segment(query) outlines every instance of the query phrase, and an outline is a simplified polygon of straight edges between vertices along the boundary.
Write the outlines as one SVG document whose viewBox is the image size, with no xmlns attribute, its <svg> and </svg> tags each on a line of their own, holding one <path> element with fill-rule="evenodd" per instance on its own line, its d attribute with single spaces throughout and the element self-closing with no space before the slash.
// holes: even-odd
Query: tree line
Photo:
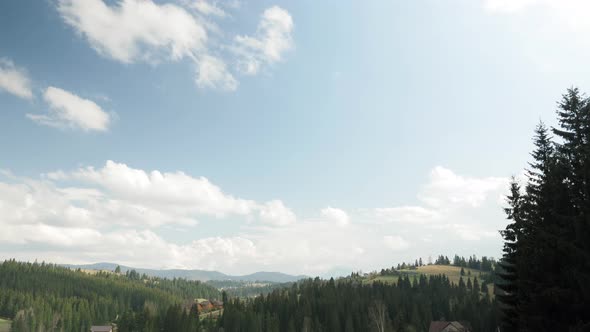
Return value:
<svg viewBox="0 0 590 332">
<path fill-rule="evenodd" d="M 465 283 L 462 277 L 459 284 L 452 284 L 445 275 L 431 276 L 420 275 L 412 280 L 406 275 L 398 278 L 397 282 L 389 283 L 375 282 L 368 284 L 359 278 L 345 278 L 334 280 L 309 279 L 295 284 L 286 289 L 278 289 L 267 295 L 245 300 L 233 299 L 225 303 L 223 315 L 218 321 L 218 327 L 225 332 L 238 332 L 261 331 L 265 332 L 328 331 L 427 331 L 432 320 L 444 319 L 469 321 L 475 331 L 495 331 L 497 324 L 496 303 L 474 278 Z"/>
<path fill-rule="evenodd" d="M 496 267 L 496 262 L 494 258 L 489 258 L 486 256 L 482 256 L 480 260 L 475 254 L 466 259 L 462 256 L 455 255 L 452 264 L 448 256 L 439 255 L 434 262 L 435 265 L 450 265 L 460 267 L 480 270 L 483 272 L 494 272 Z M 390 268 L 385 268 L 381 270 L 379 274 L 384 276 L 389 275 L 399 275 L 399 270 L 416 269 L 421 266 L 432 265 L 431 259 L 425 264 L 420 256 L 420 259 L 416 259 L 414 263 L 398 263 L 397 266 L 393 266 Z"/>
</svg>

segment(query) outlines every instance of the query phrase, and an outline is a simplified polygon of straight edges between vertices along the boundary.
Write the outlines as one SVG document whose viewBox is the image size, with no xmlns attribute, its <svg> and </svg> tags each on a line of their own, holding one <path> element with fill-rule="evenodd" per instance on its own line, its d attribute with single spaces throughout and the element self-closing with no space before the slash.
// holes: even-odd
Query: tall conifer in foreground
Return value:
<svg viewBox="0 0 590 332">
<path fill-rule="evenodd" d="M 527 182 L 522 193 L 518 184 L 513 181 L 506 211 L 510 224 L 501 233 L 504 239 L 504 255 L 499 276 L 501 280 L 497 286 L 506 292 L 498 297 L 502 305 L 502 325 L 504 331 L 543 331 L 547 330 L 572 331 L 590 330 L 590 312 L 586 308 L 590 299 L 590 104 L 577 89 L 569 89 L 559 104 L 557 115 L 559 127 L 552 130 L 559 141 L 554 143 L 542 123 L 535 129 L 533 159 L 527 172 Z"/>
<path fill-rule="evenodd" d="M 518 293 L 517 277 L 517 262 L 518 240 L 521 236 L 523 230 L 522 205 L 522 198 L 520 192 L 520 186 L 513 177 L 510 186 L 510 194 L 507 198 L 509 207 L 505 209 L 508 218 L 511 222 L 501 234 L 505 240 L 502 259 L 499 263 L 500 266 L 498 274 L 502 281 L 495 285 L 503 292 L 496 295 L 501 304 L 500 308 L 502 315 L 502 323 L 503 331 L 518 331 L 518 318 L 517 305 L 518 301 L 517 297 Z"/>
</svg>

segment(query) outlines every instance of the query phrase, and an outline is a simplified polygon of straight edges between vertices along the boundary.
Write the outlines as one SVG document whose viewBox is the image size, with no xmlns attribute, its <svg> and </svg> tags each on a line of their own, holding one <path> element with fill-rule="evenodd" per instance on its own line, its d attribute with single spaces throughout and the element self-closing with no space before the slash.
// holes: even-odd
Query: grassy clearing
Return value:
<svg viewBox="0 0 590 332">
<path fill-rule="evenodd" d="M 11 322 L 12 321 L 0 318 L 0 332 L 10 332 Z"/>
<path fill-rule="evenodd" d="M 443 274 L 447 276 L 451 282 L 457 285 L 461 276 L 460 272 L 461 268 L 460 267 L 445 265 L 428 265 L 426 266 L 421 266 L 414 270 L 400 270 L 401 273 L 408 275 L 411 281 L 423 274 L 427 276 L 432 275 L 439 275 Z M 398 277 L 396 276 L 377 276 L 364 280 L 364 283 L 370 283 L 378 281 L 385 283 L 397 283 Z M 481 276 L 485 274 L 485 273 L 475 269 L 464 268 L 465 272 L 464 280 L 466 283 L 469 276 L 472 280 L 476 275 L 481 282 Z M 470 271 L 471 275 L 468 275 Z"/>
<path fill-rule="evenodd" d="M 461 274 L 460 275 L 461 268 L 459 267 L 447 265 L 428 265 L 419 267 L 415 270 L 413 272 L 421 274 L 430 275 L 436 275 L 443 274 L 447 276 L 452 283 L 458 284 Z M 481 276 L 485 274 L 485 273 L 475 269 L 464 268 L 465 274 L 463 278 L 466 283 L 468 277 L 471 277 L 472 280 L 476 275 L 480 281 L 481 280 Z M 471 275 L 468 275 L 470 271 Z"/>
</svg>

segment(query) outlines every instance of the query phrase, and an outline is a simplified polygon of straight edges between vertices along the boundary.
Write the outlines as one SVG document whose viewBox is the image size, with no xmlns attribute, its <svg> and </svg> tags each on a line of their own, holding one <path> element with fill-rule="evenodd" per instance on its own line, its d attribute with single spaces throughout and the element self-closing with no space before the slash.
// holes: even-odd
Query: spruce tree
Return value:
<svg viewBox="0 0 590 332">
<path fill-rule="evenodd" d="M 511 190 L 506 211 L 510 224 L 501 233 L 504 239 L 504 255 L 496 269 L 500 280 L 496 285 L 502 292 L 496 296 L 501 303 L 503 331 L 524 330 L 532 331 L 543 330 L 590 330 L 590 312 L 586 308 L 590 300 L 590 235 L 590 103 L 576 88 L 568 90 L 559 104 L 557 113 L 559 126 L 552 131 L 559 141 L 553 142 L 542 122 L 535 130 L 534 142 L 535 148 L 531 154 L 533 159 L 526 172 L 527 183 L 523 194 L 515 180 L 511 184 Z"/>
<path fill-rule="evenodd" d="M 512 222 L 506 226 L 506 229 L 500 232 L 504 240 L 503 257 L 498 264 L 496 273 L 501 280 L 495 285 L 501 292 L 496 295 L 501 305 L 500 308 L 502 315 L 502 331 L 518 331 L 518 325 L 519 317 L 517 309 L 518 299 L 518 284 L 517 265 L 518 241 L 521 236 L 524 224 L 522 209 L 523 202 L 520 190 L 520 185 L 513 177 L 510 186 L 510 194 L 507 199 L 509 207 L 504 209 L 507 215 L 507 219 Z"/>
<path fill-rule="evenodd" d="M 557 195 L 556 224 L 559 228 L 558 236 L 563 240 L 559 242 L 561 270 L 559 290 L 558 294 L 564 305 L 560 307 L 562 324 L 575 325 L 590 329 L 590 314 L 586 308 L 590 300 L 590 290 L 587 286 L 590 281 L 590 131 L 590 101 L 582 95 L 576 87 L 568 90 L 559 104 L 558 115 L 559 128 L 554 128 L 553 133 L 562 140 L 557 147 L 557 165 L 556 170 L 559 176 L 556 180 L 561 182 Z"/>
</svg>

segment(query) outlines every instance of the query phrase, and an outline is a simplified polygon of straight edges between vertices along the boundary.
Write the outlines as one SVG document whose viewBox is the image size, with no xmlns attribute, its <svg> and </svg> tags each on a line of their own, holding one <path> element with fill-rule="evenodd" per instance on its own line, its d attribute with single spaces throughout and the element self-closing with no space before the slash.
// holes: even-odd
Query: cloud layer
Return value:
<svg viewBox="0 0 590 332">
<path fill-rule="evenodd" d="M 504 226 L 499 197 L 505 191 L 507 180 L 493 177 L 479 178 L 461 176 L 443 167 L 435 167 L 417 196 L 421 204 L 349 210 L 333 207 L 326 207 L 306 217 L 297 216 L 282 200 L 274 199 L 264 202 L 233 196 L 203 177 L 194 177 L 182 172 L 147 171 L 108 160 L 102 167 L 84 167 L 69 171 L 59 171 L 43 174 L 39 179 L 21 178 L 4 171 L 0 177 L 0 242 L 3 258 L 37 259 L 58 262 L 86 262 L 109 261 L 142 267 L 163 267 L 215 269 L 231 273 L 247 273 L 259 270 L 277 270 L 293 273 L 322 274 L 337 267 L 347 267 L 351 270 L 378 268 L 404 260 L 452 252 L 471 254 L 471 245 L 475 240 L 484 254 L 499 252 L 500 243 L 497 230 Z M 188 235 L 191 240 L 179 243 L 168 241 L 161 231 L 166 230 Z M 224 229 L 213 236 L 199 236 L 200 230 L 214 224 Z"/>
</svg>

